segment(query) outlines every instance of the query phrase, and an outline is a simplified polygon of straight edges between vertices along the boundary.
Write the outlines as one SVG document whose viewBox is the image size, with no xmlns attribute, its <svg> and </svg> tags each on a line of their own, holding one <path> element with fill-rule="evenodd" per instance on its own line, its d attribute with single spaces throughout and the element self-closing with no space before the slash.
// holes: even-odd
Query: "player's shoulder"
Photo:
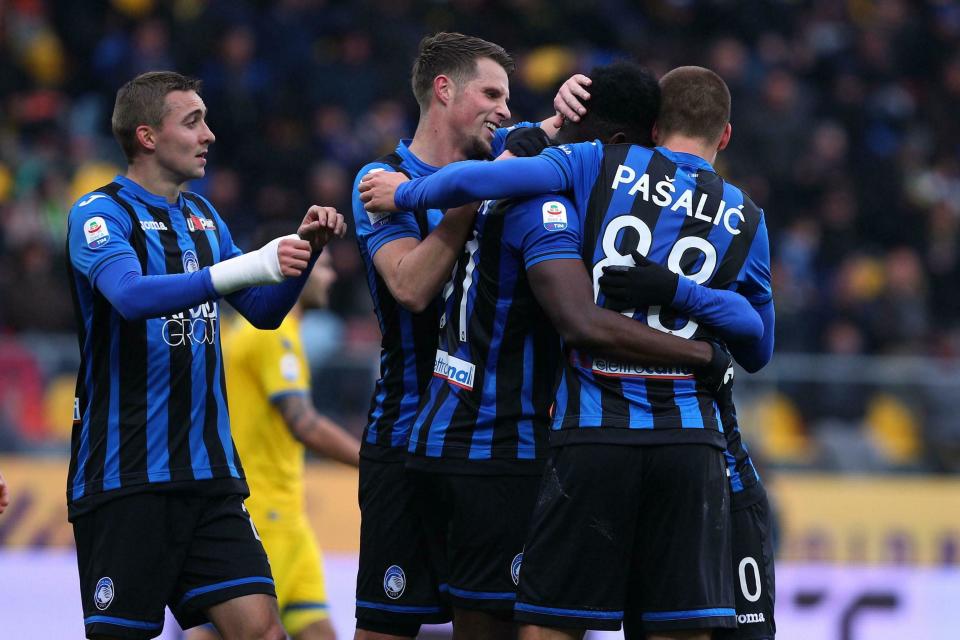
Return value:
<svg viewBox="0 0 960 640">
<path fill-rule="evenodd" d="M 99 244 L 105 244 L 111 233 L 119 233 L 124 236 L 128 235 L 132 227 L 130 215 L 125 207 L 117 201 L 111 191 L 115 193 L 116 189 L 110 190 L 111 185 L 107 185 L 86 193 L 76 200 L 69 211 L 67 219 L 68 230 L 82 225 L 85 237 L 88 244 L 95 241 Z"/>
<path fill-rule="evenodd" d="M 572 224 L 577 224 L 578 216 L 576 208 L 572 201 L 562 194 L 544 194 L 534 196 L 511 199 L 502 203 L 504 215 L 510 216 L 509 224 L 505 225 L 509 235 L 515 233 L 521 237 L 533 231 L 542 233 L 564 231 Z"/>
<path fill-rule="evenodd" d="M 85 193 L 76 200 L 71 207 L 69 216 L 73 217 L 80 216 L 86 217 L 94 213 L 125 213 L 123 207 L 115 198 L 119 190 L 110 188 L 115 184 L 111 183 Z"/>
<path fill-rule="evenodd" d="M 764 211 L 751 197 L 748 192 L 741 187 L 724 179 L 725 184 L 739 194 L 742 200 L 740 209 L 747 220 L 754 220 L 758 222 L 763 220 L 764 216 Z"/>
<path fill-rule="evenodd" d="M 401 160 L 400 156 L 396 154 L 385 156 L 369 162 L 361 167 L 356 176 L 354 182 L 355 188 L 364 176 L 372 172 L 384 171 L 395 172 L 399 171 L 401 167 Z"/>
<path fill-rule="evenodd" d="M 182 194 L 186 200 L 193 203 L 202 208 L 206 208 L 213 215 L 219 217 L 219 214 L 211 201 L 204 196 L 196 192 L 190 191 L 183 191 Z"/>
</svg>

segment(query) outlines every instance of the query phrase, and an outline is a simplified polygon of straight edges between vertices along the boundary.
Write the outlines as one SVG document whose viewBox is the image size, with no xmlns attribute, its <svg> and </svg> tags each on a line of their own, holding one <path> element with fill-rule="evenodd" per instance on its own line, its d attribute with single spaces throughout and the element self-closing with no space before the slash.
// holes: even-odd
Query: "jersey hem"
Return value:
<svg viewBox="0 0 960 640">
<path fill-rule="evenodd" d="M 106 491 L 102 491 L 86 495 L 76 500 L 72 500 L 68 490 L 68 521 L 72 522 L 77 518 L 86 514 L 113 500 L 140 493 L 161 493 L 187 491 L 194 495 L 205 495 L 209 496 L 238 494 L 245 497 L 249 496 L 249 489 L 244 478 L 225 477 L 202 480 L 189 480 L 170 482 L 142 482 Z"/>
<path fill-rule="evenodd" d="M 527 460 L 507 459 L 490 459 L 482 460 L 463 458 L 443 458 L 409 454 L 406 465 L 408 469 L 431 473 L 439 473 L 457 475 L 505 475 L 526 476 L 541 475 L 545 465 L 545 457 Z"/>
<path fill-rule="evenodd" d="M 705 444 L 721 450 L 726 450 L 726 440 L 723 434 L 718 431 L 699 428 L 630 429 L 621 427 L 589 427 L 583 428 L 556 430 L 550 432 L 550 447 L 581 444 L 600 444 L 649 445 Z"/>
</svg>

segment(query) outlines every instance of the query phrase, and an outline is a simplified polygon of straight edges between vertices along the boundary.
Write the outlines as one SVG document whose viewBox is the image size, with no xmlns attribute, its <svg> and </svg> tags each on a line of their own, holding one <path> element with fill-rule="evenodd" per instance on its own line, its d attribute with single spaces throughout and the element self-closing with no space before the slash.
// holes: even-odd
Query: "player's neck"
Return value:
<svg viewBox="0 0 960 640">
<path fill-rule="evenodd" d="M 184 184 L 171 179 L 169 175 L 153 163 L 141 161 L 128 166 L 126 177 L 135 182 L 151 193 L 165 198 L 168 203 L 172 204 L 176 202 Z"/>
<path fill-rule="evenodd" d="M 674 152 L 691 154 L 699 157 L 705 160 L 712 165 L 715 162 L 718 151 L 715 145 L 705 144 L 702 140 L 679 135 L 674 135 L 666 138 L 657 145 L 666 148 Z"/>
<path fill-rule="evenodd" d="M 466 159 L 461 149 L 450 142 L 454 139 L 449 130 L 443 124 L 430 117 L 429 113 L 420 119 L 417 129 L 409 147 L 411 152 L 422 161 L 435 167 L 442 167 L 450 163 Z"/>
</svg>

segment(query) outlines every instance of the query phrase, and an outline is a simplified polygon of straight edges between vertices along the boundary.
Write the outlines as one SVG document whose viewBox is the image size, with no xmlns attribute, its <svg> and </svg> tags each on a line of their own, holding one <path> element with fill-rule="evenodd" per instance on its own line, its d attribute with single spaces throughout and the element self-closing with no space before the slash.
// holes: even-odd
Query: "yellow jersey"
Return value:
<svg viewBox="0 0 960 640">
<path fill-rule="evenodd" d="M 309 394 L 310 374 L 301 341 L 299 320 L 290 313 L 276 331 L 259 330 L 237 315 L 222 336 L 228 402 L 232 433 L 239 453 L 251 494 L 246 503 L 256 526 L 291 525 L 305 522 L 304 507 L 304 464 L 305 448 L 290 432 L 274 402 L 286 394 Z"/>
</svg>

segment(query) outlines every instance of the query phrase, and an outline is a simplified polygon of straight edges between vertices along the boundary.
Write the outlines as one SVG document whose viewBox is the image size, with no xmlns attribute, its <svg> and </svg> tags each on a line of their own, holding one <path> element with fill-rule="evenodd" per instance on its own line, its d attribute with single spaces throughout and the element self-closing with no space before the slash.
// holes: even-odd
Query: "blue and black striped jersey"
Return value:
<svg viewBox="0 0 960 640">
<path fill-rule="evenodd" d="M 367 457 L 401 459 L 405 453 L 414 417 L 433 370 L 433 357 L 436 351 L 440 313 L 439 298 L 422 312 L 413 313 L 403 308 L 392 295 L 374 266 L 373 257 L 382 246 L 397 239 L 409 237 L 421 240 L 441 221 L 442 211 L 433 209 L 376 214 L 366 212 L 359 198 L 358 186 L 363 176 L 372 171 L 401 171 L 413 178 L 430 175 L 439 169 L 420 160 L 409 148 L 411 140 L 401 140 L 393 153 L 362 167 L 354 182 L 352 207 L 357 243 L 364 264 L 368 284 L 381 332 L 380 376 L 376 382 L 362 441 L 361 454 Z M 494 156 L 502 152 L 508 130 L 499 128 L 492 143 Z"/>
<path fill-rule="evenodd" d="M 531 291 L 525 269 L 551 258 L 580 258 L 579 251 L 570 250 L 567 227 L 541 221 L 541 212 L 561 210 L 571 206 L 564 197 L 548 196 L 519 201 L 487 202 L 476 217 L 473 236 L 457 266 L 452 287 L 447 289 L 440 335 L 432 379 L 416 419 L 410 440 L 408 466 L 457 473 L 541 473 L 549 426 L 549 408 L 553 401 L 561 353 L 559 337 Z"/>
<path fill-rule="evenodd" d="M 741 190 L 720 178 L 705 160 L 692 155 L 631 145 L 603 145 L 587 143 L 549 149 L 544 153 L 572 180 L 573 201 L 581 216 L 583 259 L 593 277 L 599 305 L 604 302 L 596 284 L 605 265 L 632 264 L 632 249 L 705 286 L 736 290 L 757 306 L 771 299 L 768 240 L 762 211 Z M 558 391 L 552 443 L 615 441 L 654 443 L 703 442 L 725 449 L 727 445 L 714 400 L 685 367 L 646 367 L 569 351 Z M 689 339 L 704 332 L 693 319 L 682 317 L 668 309 L 650 307 L 627 314 L 651 327 Z"/>
<path fill-rule="evenodd" d="M 95 286 L 98 275 L 113 260 L 134 254 L 145 276 L 192 272 L 240 254 L 225 224 L 209 202 L 193 193 L 183 193 L 173 205 L 121 175 L 114 182 L 84 196 L 71 209 L 68 220 L 67 265 L 79 331 L 81 366 L 78 376 L 67 493 L 71 516 L 122 493 L 182 486 L 184 482 L 206 480 L 203 490 L 247 493 L 243 472 L 230 434 L 219 332 L 219 305 L 214 301 L 160 317 L 127 322 Z"/>
</svg>

